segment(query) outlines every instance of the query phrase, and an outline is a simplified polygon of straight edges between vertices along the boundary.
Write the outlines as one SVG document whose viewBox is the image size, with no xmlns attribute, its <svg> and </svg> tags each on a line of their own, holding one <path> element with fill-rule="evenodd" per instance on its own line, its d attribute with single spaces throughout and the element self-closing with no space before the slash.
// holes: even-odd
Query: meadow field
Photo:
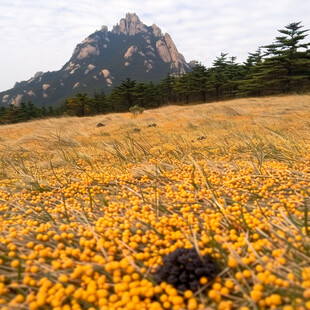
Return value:
<svg viewBox="0 0 310 310">
<path fill-rule="evenodd" d="M 189 309 L 247 310 L 252 309 L 310 309 L 310 126 L 310 95 L 293 95 L 278 97 L 251 98 L 200 105 L 184 106 L 171 106 L 146 111 L 134 119 L 130 113 L 114 114 L 80 118 L 75 117 L 41 120 L 0 127 L 0 309 L 108 310 L 135 309 Z M 197 253 L 198 260 L 193 256 L 187 257 L 187 253 Z"/>
</svg>

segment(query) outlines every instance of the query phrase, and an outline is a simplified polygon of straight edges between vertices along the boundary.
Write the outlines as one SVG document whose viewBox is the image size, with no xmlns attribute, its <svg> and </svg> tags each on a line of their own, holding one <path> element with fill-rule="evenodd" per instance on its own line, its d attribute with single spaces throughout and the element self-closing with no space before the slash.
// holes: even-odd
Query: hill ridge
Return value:
<svg viewBox="0 0 310 310">
<path fill-rule="evenodd" d="M 190 70 L 182 54 L 178 52 L 177 48 L 169 34 L 163 34 L 160 28 L 154 24 L 150 27 L 144 24 L 135 13 L 127 13 L 125 18 L 123 18 L 109 31 L 107 26 L 103 26 L 98 30 L 91 34 L 76 46 L 70 59 L 58 71 L 46 72 L 37 72 L 33 77 L 26 81 L 17 82 L 13 88 L 0 93 L 0 105 L 18 105 L 22 102 L 30 101 L 39 106 L 54 106 L 63 102 L 67 98 L 79 92 L 91 93 L 104 91 L 109 92 L 112 87 L 119 85 L 122 80 L 129 77 L 142 82 L 158 82 L 168 74 L 182 74 Z"/>
</svg>

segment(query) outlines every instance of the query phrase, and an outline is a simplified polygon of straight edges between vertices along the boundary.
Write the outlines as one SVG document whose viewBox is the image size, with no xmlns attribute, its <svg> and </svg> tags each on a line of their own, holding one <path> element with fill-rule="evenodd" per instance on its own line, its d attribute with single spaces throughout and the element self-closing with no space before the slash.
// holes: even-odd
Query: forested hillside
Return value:
<svg viewBox="0 0 310 310">
<path fill-rule="evenodd" d="M 145 109 L 154 108 L 169 104 L 183 104 L 207 102 L 253 96 L 262 96 L 295 93 L 304 93 L 310 91 L 310 54 L 309 45 L 306 41 L 308 29 L 304 29 L 300 21 L 289 24 L 279 31 L 280 35 L 276 37 L 273 43 L 260 47 L 253 53 L 249 53 L 247 60 L 241 64 L 236 62 L 236 57 L 223 53 L 215 59 L 212 66 L 208 68 L 197 62 L 190 72 L 182 75 L 167 75 L 158 85 L 151 82 L 138 82 L 131 78 L 124 79 L 119 86 L 113 88 L 110 94 L 99 91 L 93 94 L 83 93 L 78 93 L 73 97 L 66 100 L 62 105 L 55 108 L 37 108 L 31 102 L 0 108 L 0 123 L 13 123 L 41 117 L 47 117 L 64 115 L 83 116 L 127 111 L 133 106 L 138 106 Z"/>
</svg>

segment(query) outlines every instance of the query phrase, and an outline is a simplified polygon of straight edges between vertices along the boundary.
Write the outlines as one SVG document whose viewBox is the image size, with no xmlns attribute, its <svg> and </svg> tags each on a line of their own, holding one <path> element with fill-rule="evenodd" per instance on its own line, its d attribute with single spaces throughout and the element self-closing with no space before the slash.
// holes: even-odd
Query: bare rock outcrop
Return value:
<svg viewBox="0 0 310 310">
<path fill-rule="evenodd" d="M 182 54 L 179 53 L 173 41 L 168 33 L 166 33 L 163 37 L 156 42 L 156 47 L 159 54 L 163 61 L 167 63 L 171 63 L 170 67 L 174 69 L 178 69 L 180 72 L 182 74 L 186 72 L 184 68 L 189 69 L 189 67 L 184 58 Z"/>
<path fill-rule="evenodd" d="M 74 84 L 73 89 L 75 89 L 79 87 L 80 85 L 80 83 L 78 82 Z"/>
<path fill-rule="evenodd" d="M 41 71 L 39 71 L 34 74 L 34 78 L 37 78 L 43 75 L 45 73 Z"/>
<path fill-rule="evenodd" d="M 188 65 L 191 69 L 195 67 L 197 63 L 197 60 L 191 60 L 188 64 Z"/>
<path fill-rule="evenodd" d="M 162 32 L 160 28 L 155 24 L 152 25 L 153 31 L 153 33 L 155 37 L 160 37 L 162 36 Z"/>
<path fill-rule="evenodd" d="M 159 54 L 162 60 L 167 63 L 170 62 L 171 62 L 171 54 L 170 56 L 169 50 L 165 42 L 165 41 L 161 40 L 161 39 L 156 42 L 156 47 Z"/>
<path fill-rule="evenodd" d="M 30 90 L 27 94 L 30 96 L 35 96 L 35 94 L 33 90 Z"/>
<path fill-rule="evenodd" d="M 96 46 L 88 44 L 89 45 L 87 45 L 81 49 L 77 57 L 78 60 L 80 60 L 87 57 L 92 54 L 98 56 L 100 53 L 99 49 L 97 45 Z"/>
<path fill-rule="evenodd" d="M 87 67 L 86 71 L 85 69 L 85 74 L 87 74 L 91 71 L 96 68 L 93 64 L 89 64 Z"/>
<path fill-rule="evenodd" d="M 108 27 L 104 25 L 103 25 L 100 30 L 104 35 L 105 36 L 107 37 L 108 35 Z"/>
<path fill-rule="evenodd" d="M 42 87 L 42 88 L 45 92 L 50 86 L 50 84 L 43 84 Z"/>
<path fill-rule="evenodd" d="M 101 74 L 105 77 L 103 78 L 107 78 L 110 77 L 110 71 L 108 69 L 104 69 L 99 73 Z"/>
<path fill-rule="evenodd" d="M 119 24 L 115 25 L 113 28 L 112 33 L 116 33 L 118 34 L 122 33 L 126 35 L 133 36 L 141 32 L 147 33 L 146 32 L 148 31 L 146 27 L 140 20 L 138 16 L 134 13 L 127 13 L 125 18 L 121 19 Z"/>
<path fill-rule="evenodd" d="M 114 77 L 113 77 L 108 69 L 103 69 L 99 74 L 104 76 L 105 79 L 108 87 L 111 87 L 113 83 Z"/>
<path fill-rule="evenodd" d="M 124 55 L 124 58 L 127 59 L 131 57 L 132 57 L 133 54 L 137 52 L 138 52 L 138 47 L 134 45 L 130 46 Z"/>
<path fill-rule="evenodd" d="M 69 63 L 64 70 L 66 71 L 70 71 L 74 68 L 75 64 L 73 62 L 69 62 Z"/>
<path fill-rule="evenodd" d="M 23 94 L 19 94 L 17 95 L 10 100 L 10 104 L 15 106 L 19 106 L 20 102 L 21 103 L 23 96 Z"/>
<path fill-rule="evenodd" d="M 6 103 L 8 101 L 9 97 L 9 95 L 7 94 L 3 96 L 2 101 L 4 103 Z"/>
</svg>

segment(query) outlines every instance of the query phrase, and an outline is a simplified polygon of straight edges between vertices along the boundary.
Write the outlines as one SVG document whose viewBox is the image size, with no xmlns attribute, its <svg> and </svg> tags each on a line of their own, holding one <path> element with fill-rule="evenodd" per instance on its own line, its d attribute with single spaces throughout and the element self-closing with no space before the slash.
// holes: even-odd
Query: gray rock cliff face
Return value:
<svg viewBox="0 0 310 310">
<path fill-rule="evenodd" d="M 121 33 L 127 36 L 133 36 L 139 34 L 145 34 L 147 44 L 151 33 L 157 38 L 156 45 L 157 50 L 162 60 L 166 63 L 171 63 L 171 69 L 179 69 L 181 74 L 185 73 L 189 68 L 189 67 L 184 58 L 178 51 L 174 43 L 169 34 L 164 34 L 163 36 L 161 29 L 157 25 L 153 24 L 151 28 L 142 23 L 137 15 L 133 13 L 134 14 L 127 13 L 125 18 L 121 19 L 120 23 L 113 27 L 112 33 L 121 34 Z"/>
<path fill-rule="evenodd" d="M 118 34 L 122 33 L 126 35 L 133 36 L 137 34 L 142 32 L 146 33 L 148 31 L 146 26 L 140 21 L 139 17 L 135 14 L 127 13 L 125 18 L 121 18 L 120 23 L 113 27 L 112 33 L 116 33 Z"/>
<path fill-rule="evenodd" d="M 77 45 L 70 59 L 60 70 L 52 72 L 38 72 L 29 80 L 16 83 L 13 88 L 0 94 L 0 105 L 6 105 L 10 104 L 17 105 L 23 102 L 31 101 L 38 106 L 56 105 L 64 102 L 69 97 L 78 92 L 86 92 L 92 94 L 96 91 L 103 91 L 108 92 L 115 86 L 119 85 L 121 81 L 129 77 L 142 82 L 158 82 L 168 74 L 179 75 L 191 70 L 189 66 L 177 48 L 169 34 L 163 34 L 160 28 L 154 24 L 150 26 L 145 25 L 135 13 L 127 13 L 110 32 L 107 26 L 103 26 L 97 31 L 90 35 Z"/>
</svg>

